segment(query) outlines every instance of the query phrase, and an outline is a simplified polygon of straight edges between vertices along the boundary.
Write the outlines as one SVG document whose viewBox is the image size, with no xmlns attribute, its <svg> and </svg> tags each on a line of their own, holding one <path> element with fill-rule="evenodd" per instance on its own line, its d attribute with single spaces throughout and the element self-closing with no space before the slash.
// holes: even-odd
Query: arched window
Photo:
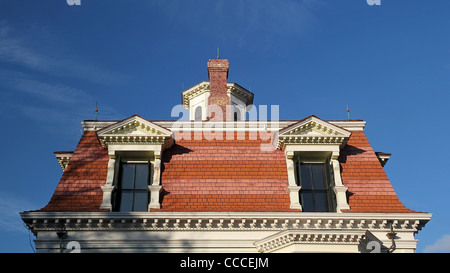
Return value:
<svg viewBox="0 0 450 273">
<path fill-rule="evenodd" d="M 195 109 L 195 115 L 194 120 L 197 121 L 201 121 L 202 119 L 202 108 L 203 107 L 199 106 Z"/>
<path fill-rule="evenodd" d="M 241 119 L 241 113 L 238 107 L 234 107 L 234 121 L 240 121 Z"/>
</svg>

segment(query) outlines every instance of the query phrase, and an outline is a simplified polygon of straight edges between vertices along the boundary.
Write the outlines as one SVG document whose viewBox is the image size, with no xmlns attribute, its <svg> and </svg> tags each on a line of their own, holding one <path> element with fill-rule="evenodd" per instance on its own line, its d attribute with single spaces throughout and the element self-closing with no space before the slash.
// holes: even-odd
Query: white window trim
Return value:
<svg viewBox="0 0 450 273">
<path fill-rule="evenodd" d="M 332 169 L 334 181 L 333 192 L 334 190 L 336 201 L 336 212 L 340 213 L 346 209 L 350 209 L 347 201 L 346 194 L 348 187 L 343 185 L 340 173 L 340 167 L 338 159 L 339 155 L 339 146 L 331 147 L 325 148 L 327 147 L 321 146 L 317 147 L 296 145 L 295 146 L 287 145 L 285 152 L 289 186 L 288 184 L 287 191 L 290 196 L 290 209 L 302 209 L 302 206 L 299 200 L 299 192 L 301 189 L 297 182 L 295 172 L 295 152 L 307 151 L 311 152 L 312 151 L 320 152 L 318 151 L 327 151 L 331 152 L 331 158 L 330 162 Z"/>
<path fill-rule="evenodd" d="M 151 183 L 148 187 L 150 194 L 150 200 L 148 206 L 148 212 L 152 209 L 159 209 L 160 205 L 159 194 L 162 189 L 160 181 L 161 173 L 161 155 L 163 150 L 173 145 L 173 139 L 171 131 L 157 125 L 138 116 L 132 116 L 124 120 L 103 128 L 99 130 L 97 134 L 103 146 L 108 149 L 109 160 L 108 165 L 107 178 L 105 183 L 101 188 L 103 192 L 103 199 L 100 208 L 112 211 L 112 193 L 115 188 L 114 184 L 114 180 L 116 172 L 116 158 L 119 153 L 147 152 L 151 156 L 154 161 L 152 168 L 153 177 Z"/>
<path fill-rule="evenodd" d="M 299 191 L 301 190 L 301 186 L 298 186 L 296 181 L 295 172 L 294 152 L 293 151 L 285 152 L 286 156 L 286 161 L 288 176 L 288 183 L 287 192 L 289 193 L 290 199 L 290 209 L 297 209 L 302 210 L 302 207 L 299 200 Z"/>
<path fill-rule="evenodd" d="M 290 197 L 290 209 L 303 209 L 299 199 L 299 191 L 302 189 L 297 184 L 295 173 L 295 164 L 294 159 L 295 153 L 302 152 L 327 152 L 331 153 L 331 158 L 330 162 L 334 178 L 334 185 L 333 190 L 335 194 L 336 202 L 336 212 L 339 213 L 346 209 L 350 209 L 346 196 L 347 187 L 343 185 L 340 173 L 340 165 L 338 159 L 340 150 L 349 138 L 352 132 L 322 120 L 314 116 L 311 116 L 299 122 L 280 130 L 278 138 L 278 147 L 285 152 L 286 162 L 288 177 L 288 184 L 287 191 Z"/>
<path fill-rule="evenodd" d="M 116 160 L 118 152 L 122 152 L 126 155 L 127 152 L 139 151 L 140 152 L 148 152 L 151 157 L 152 164 L 151 169 L 152 176 L 148 189 L 150 193 L 150 200 L 148 206 L 148 212 L 152 209 L 160 209 L 160 204 L 159 195 L 162 189 L 160 182 L 161 172 L 161 149 L 157 150 L 149 149 L 143 150 L 141 146 L 139 149 L 132 149 L 132 146 L 128 145 L 109 145 L 112 149 L 108 151 L 109 159 L 108 166 L 107 179 L 105 185 L 101 186 L 103 193 L 103 199 L 100 208 L 112 210 L 112 193 L 115 188 L 114 183 L 114 178 L 117 171 Z"/>
</svg>

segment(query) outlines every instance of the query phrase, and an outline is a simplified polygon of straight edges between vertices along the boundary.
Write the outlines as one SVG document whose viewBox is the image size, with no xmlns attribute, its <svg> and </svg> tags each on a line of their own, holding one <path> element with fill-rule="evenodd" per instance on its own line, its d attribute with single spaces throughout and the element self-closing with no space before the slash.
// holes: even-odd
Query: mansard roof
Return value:
<svg viewBox="0 0 450 273">
<path fill-rule="evenodd" d="M 223 132 L 223 138 L 211 140 L 206 134 L 199 139 L 192 133 L 192 139 L 180 138 L 181 132 L 169 127 L 174 121 L 150 121 L 136 115 L 120 121 L 99 121 L 97 128 L 95 120 L 84 126 L 85 130 L 67 165 L 50 201 L 41 211 L 101 211 L 102 193 L 101 186 L 105 185 L 109 159 L 105 139 L 110 136 L 121 137 L 127 134 L 144 137 L 149 136 L 173 138 L 176 142 L 162 153 L 161 194 L 161 208 L 153 211 L 180 212 L 213 212 L 224 211 L 257 212 L 289 212 L 298 213 L 299 209 L 290 209 L 289 195 L 286 191 L 288 184 L 286 160 L 283 150 L 262 150 L 260 145 L 271 142 L 260 137 L 252 138 L 247 131 L 240 139 L 237 135 L 243 132 L 234 131 L 235 139 L 227 139 L 227 132 Z M 358 121 L 354 124 L 350 121 L 324 121 L 313 115 L 299 121 L 291 121 L 279 122 L 282 127 L 272 132 L 284 137 L 327 135 L 331 137 L 341 137 L 346 139 L 345 145 L 341 146 L 339 160 L 342 170 L 342 184 L 348 188 L 347 195 L 350 208 L 344 212 L 391 213 L 407 213 L 414 212 L 403 205 L 398 198 L 363 130 L 364 122 Z M 248 121 L 240 123 L 252 123 Z"/>
</svg>

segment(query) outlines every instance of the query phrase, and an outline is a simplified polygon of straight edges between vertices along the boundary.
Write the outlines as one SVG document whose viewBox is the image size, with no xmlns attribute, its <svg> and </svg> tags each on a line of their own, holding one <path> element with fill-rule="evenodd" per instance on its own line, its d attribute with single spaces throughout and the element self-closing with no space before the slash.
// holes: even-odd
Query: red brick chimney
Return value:
<svg viewBox="0 0 450 273">
<path fill-rule="evenodd" d="M 227 111 L 227 108 L 230 109 L 230 98 L 227 94 L 227 82 L 229 66 L 229 63 L 227 59 L 220 59 L 219 57 L 216 59 L 210 59 L 208 63 L 208 74 L 210 82 L 210 95 L 208 99 L 208 106 L 219 106 L 222 110 L 222 118 L 214 112 L 214 108 L 208 107 L 207 115 L 209 120 L 226 121 L 230 121 L 231 119 L 231 111 Z"/>
</svg>

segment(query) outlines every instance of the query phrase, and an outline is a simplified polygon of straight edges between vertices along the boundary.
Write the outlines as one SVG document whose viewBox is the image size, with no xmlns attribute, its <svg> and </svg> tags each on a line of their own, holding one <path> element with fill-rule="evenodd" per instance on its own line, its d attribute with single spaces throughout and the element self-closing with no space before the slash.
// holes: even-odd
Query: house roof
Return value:
<svg viewBox="0 0 450 273">
<path fill-rule="evenodd" d="M 400 201 L 394 189 L 376 155 L 363 131 L 354 131 L 346 146 L 341 150 L 339 159 L 342 171 L 341 173 L 343 184 L 349 188 L 347 192 L 350 209 L 348 212 L 414 212 L 403 205 Z"/>
<path fill-rule="evenodd" d="M 288 182 L 285 154 L 280 149 L 270 150 L 261 150 L 261 144 L 267 144 L 271 140 L 253 139 L 246 132 L 244 138 L 236 138 L 228 141 L 224 131 L 223 140 L 210 140 L 207 135 L 198 140 L 193 136 L 190 140 L 180 139 L 162 153 L 161 194 L 161 208 L 154 211 L 206 211 L 215 212 L 219 211 L 262 212 L 299 212 L 299 209 L 290 209 L 289 195 L 286 190 Z M 344 212 L 366 212 L 407 213 L 414 212 L 403 205 L 398 198 L 377 157 L 363 131 L 352 131 L 345 146 L 341 148 L 339 160 L 343 185 L 348 187 L 347 195 L 350 208 Z M 100 209 L 103 193 L 100 187 L 105 184 L 109 159 L 107 150 L 99 140 L 98 132 L 105 132 L 114 127 L 114 125 L 96 131 L 88 130 L 84 132 L 60 180 L 50 201 L 41 211 L 105 211 Z M 292 128 L 302 121 L 288 126 Z M 172 132 L 177 140 L 178 132 Z"/>
<path fill-rule="evenodd" d="M 102 201 L 102 191 L 100 187 L 105 184 L 109 157 L 108 152 L 100 143 L 95 132 L 84 132 L 55 190 L 48 204 L 39 211 L 104 211 L 98 208 Z"/>
<path fill-rule="evenodd" d="M 284 154 L 281 150 L 267 151 L 262 151 L 259 145 L 270 142 L 259 139 L 255 140 L 249 140 L 249 134 L 245 134 L 245 140 L 226 140 L 225 132 L 222 140 L 208 140 L 204 137 L 200 140 L 180 140 L 172 147 L 164 152 L 162 161 L 164 166 L 161 178 L 161 182 L 164 188 L 163 199 L 161 203 L 161 211 L 290 211 L 289 207 L 290 203 L 286 188 L 288 184 Z"/>
</svg>

